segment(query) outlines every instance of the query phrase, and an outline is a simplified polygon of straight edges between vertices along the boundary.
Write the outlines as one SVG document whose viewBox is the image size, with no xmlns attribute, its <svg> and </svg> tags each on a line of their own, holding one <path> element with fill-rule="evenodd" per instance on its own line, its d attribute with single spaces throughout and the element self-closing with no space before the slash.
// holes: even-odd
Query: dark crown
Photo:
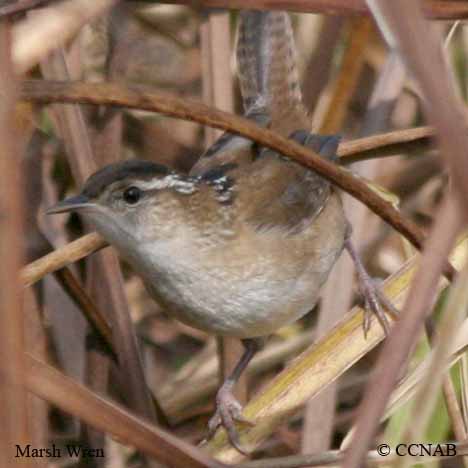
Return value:
<svg viewBox="0 0 468 468">
<path fill-rule="evenodd" d="M 170 169 L 165 166 L 148 161 L 138 160 L 128 160 L 106 166 L 89 177 L 84 186 L 82 194 L 91 199 L 99 196 L 106 187 L 115 182 L 130 178 L 137 178 L 141 180 L 149 180 L 157 176 L 165 176 L 171 173 Z"/>
</svg>

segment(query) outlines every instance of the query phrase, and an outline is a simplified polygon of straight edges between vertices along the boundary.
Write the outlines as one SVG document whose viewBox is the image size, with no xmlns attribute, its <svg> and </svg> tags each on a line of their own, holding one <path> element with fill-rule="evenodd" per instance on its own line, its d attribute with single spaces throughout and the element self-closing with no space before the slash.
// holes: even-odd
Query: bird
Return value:
<svg viewBox="0 0 468 468">
<path fill-rule="evenodd" d="M 218 390 L 216 397 L 216 410 L 208 425 L 210 436 L 222 425 L 226 430 L 231 444 L 244 454 L 234 421 L 248 422 L 242 415 L 242 407 L 232 393 L 233 387 L 266 338 L 281 327 L 297 320 L 315 307 L 322 287 L 343 250 L 348 250 L 355 264 L 366 309 L 364 328 L 368 328 L 371 315 L 375 314 L 387 332 L 388 325 L 384 310 L 396 314 L 396 310 L 367 273 L 351 240 L 351 229 L 343 210 L 340 195 L 331 183 L 313 171 L 269 149 L 260 147 L 251 140 L 227 132 L 208 148 L 188 174 L 182 174 L 154 162 L 132 159 L 105 166 L 89 177 L 78 195 L 65 199 L 49 209 L 48 214 L 76 212 L 85 217 L 131 266 L 142 279 L 151 297 L 181 322 L 215 335 L 240 338 L 246 348 L 237 365 Z M 310 133 L 311 122 L 302 99 L 292 27 L 288 13 L 281 11 L 259 11 L 241 10 L 237 46 L 238 71 L 245 116 L 255 122 L 312 149 L 323 157 L 335 162 L 340 137 Z"/>
</svg>

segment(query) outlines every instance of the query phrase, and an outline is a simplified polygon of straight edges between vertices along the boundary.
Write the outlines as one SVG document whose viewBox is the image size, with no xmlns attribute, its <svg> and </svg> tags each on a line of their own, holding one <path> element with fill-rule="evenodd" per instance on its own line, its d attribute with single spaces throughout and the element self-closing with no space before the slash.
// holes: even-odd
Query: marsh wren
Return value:
<svg viewBox="0 0 468 468">
<path fill-rule="evenodd" d="M 105 167 L 87 179 L 80 195 L 67 199 L 50 209 L 49 213 L 78 212 L 90 220 L 107 241 L 115 247 L 141 277 L 152 297 L 182 322 L 217 335 L 239 337 L 247 349 L 233 372 L 217 393 L 217 410 L 209 425 L 211 433 L 221 424 L 227 429 L 231 443 L 241 450 L 233 420 L 242 420 L 241 407 L 231 393 L 232 388 L 258 347 L 260 338 L 301 317 L 315 306 L 322 286 L 343 249 L 347 247 L 355 261 L 367 306 L 386 323 L 381 305 L 392 307 L 371 283 L 349 240 L 349 229 L 338 194 L 327 180 L 310 170 L 270 150 L 257 148 L 250 140 L 226 133 L 202 156 L 189 175 L 182 175 L 153 162 L 130 160 Z M 237 50 L 240 81 L 247 116 L 313 149 L 324 157 L 334 160 L 339 141 L 338 137 L 313 135 L 308 132 L 310 123 L 303 105 L 296 70 L 294 44 L 288 14 L 281 12 L 244 12 L 240 16 L 240 30 Z"/>
</svg>

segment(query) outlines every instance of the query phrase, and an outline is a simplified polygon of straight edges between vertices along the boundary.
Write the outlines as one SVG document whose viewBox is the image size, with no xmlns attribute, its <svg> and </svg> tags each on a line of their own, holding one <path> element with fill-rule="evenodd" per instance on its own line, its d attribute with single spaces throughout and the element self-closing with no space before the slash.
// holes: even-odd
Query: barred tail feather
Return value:
<svg viewBox="0 0 468 468">
<path fill-rule="evenodd" d="M 240 13 L 240 22 L 237 47 L 237 54 L 238 72 L 242 95 L 246 112 L 250 112 L 252 108 L 266 108 L 271 120 L 271 127 L 285 135 L 300 128 L 309 129 L 311 123 L 303 104 L 297 67 L 296 51 L 289 13 L 278 11 L 255 11 L 245 10 Z"/>
</svg>

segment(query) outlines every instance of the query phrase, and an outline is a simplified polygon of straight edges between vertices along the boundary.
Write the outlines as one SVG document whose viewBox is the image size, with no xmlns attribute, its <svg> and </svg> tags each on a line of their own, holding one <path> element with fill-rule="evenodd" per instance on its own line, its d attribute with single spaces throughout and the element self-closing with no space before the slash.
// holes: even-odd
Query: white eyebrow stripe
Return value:
<svg viewBox="0 0 468 468">
<path fill-rule="evenodd" d="M 172 188 L 178 192 L 182 193 L 187 194 L 193 193 L 196 189 L 196 181 L 181 177 L 177 174 L 171 174 L 164 177 L 149 181 L 140 181 L 136 182 L 136 185 L 143 190 L 160 190 L 170 188 Z"/>
</svg>

